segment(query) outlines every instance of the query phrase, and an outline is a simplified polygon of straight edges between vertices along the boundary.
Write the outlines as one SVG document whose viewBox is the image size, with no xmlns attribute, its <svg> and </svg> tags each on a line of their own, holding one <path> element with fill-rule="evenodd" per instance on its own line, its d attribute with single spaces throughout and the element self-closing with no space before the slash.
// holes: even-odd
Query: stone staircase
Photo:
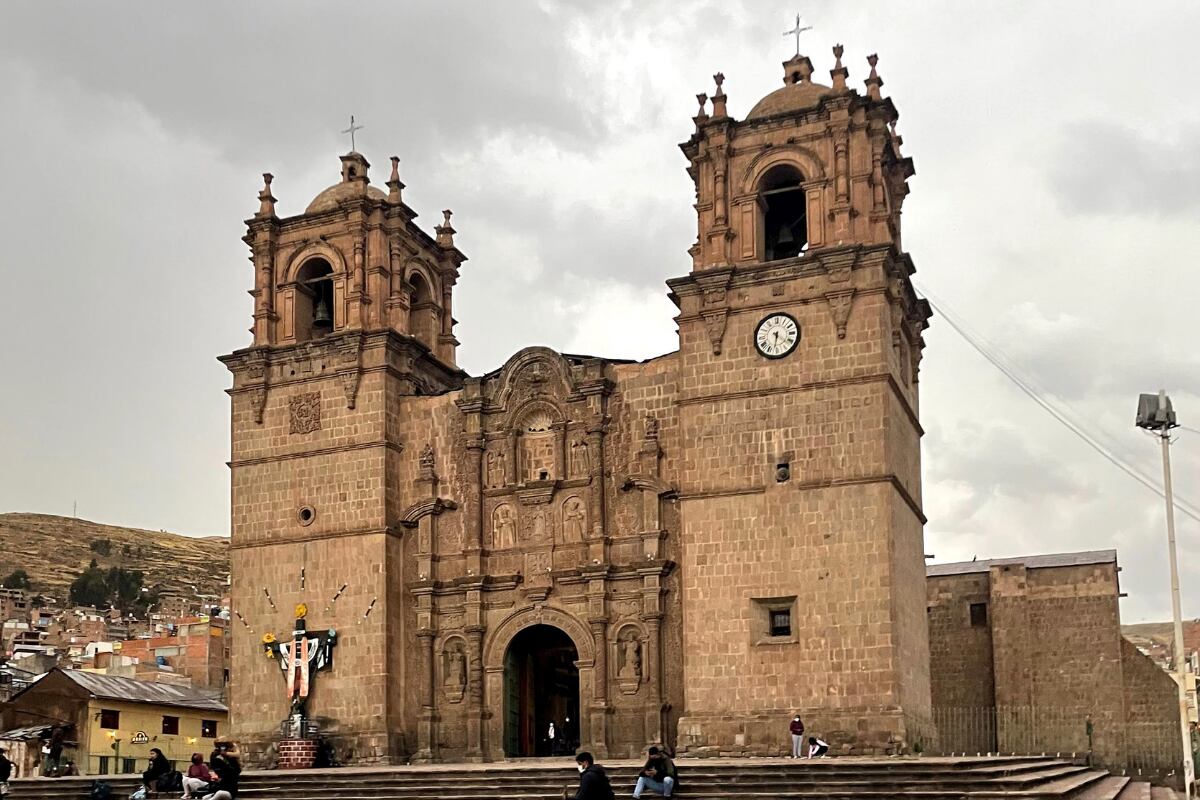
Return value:
<svg viewBox="0 0 1200 800">
<path fill-rule="evenodd" d="M 1090 800 L 1175 800 L 1174 791 L 1089 768 L 1069 760 L 1047 757 L 935 758 L 845 758 L 812 760 L 752 759 L 679 760 L 680 797 L 701 800 L 778 800 L 918 797 L 927 800 L 1014 797 Z M 565 786 L 577 786 L 578 774 L 569 758 L 469 765 L 456 764 L 290 771 L 248 771 L 243 774 L 240 796 L 243 800 L 538 800 L 560 799 Z M 94 777 L 49 779 L 24 779 L 11 782 L 10 800 L 80 800 L 85 797 Z M 630 798 L 640 762 L 612 761 L 607 766 L 617 798 Z M 137 785 L 137 776 L 107 776 L 115 800 L 124 800 Z"/>
</svg>

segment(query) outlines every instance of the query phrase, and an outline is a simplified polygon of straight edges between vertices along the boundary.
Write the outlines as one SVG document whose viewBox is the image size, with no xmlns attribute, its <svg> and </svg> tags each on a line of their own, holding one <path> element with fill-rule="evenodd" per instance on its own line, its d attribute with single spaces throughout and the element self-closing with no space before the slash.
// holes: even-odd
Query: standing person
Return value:
<svg viewBox="0 0 1200 800">
<path fill-rule="evenodd" d="M 13 768 L 12 762 L 6 756 L 6 751 L 0 747 L 0 797 L 7 796 L 9 788 L 8 784 Z"/>
<path fill-rule="evenodd" d="M 653 746 L 648 749 L 648 757 L 639 777 L 632 796 L 636 800 L 641 797 L 642 791 L 649 789 L 660 794 L 665 798 L 671 797 L 677 782 L 676 770 L 672 761 L 664 752 L 660 752 L 658 748 Z"/>
<path fill-rule="evenodd" d="M 829 744 L 818 737 L 808 737 L 809 746 L 808 759 L 816 757 L 821 758 L 827 757 L 827 753 L 829 749 Z"/>
<path fill-rule="evenodd" d="M 588 752 L 581 752 L 575 757 L 580 775 L 579 789 L 572 795 L 569 787 L 564 789 L 563 796 L 564 800 L 615 800 L 609 779 L 603 767 L 595 763 L 592 755 Z"/>
<path fill-rule="evenodd" d="M 792 741 L 792 751 L 791 758 L 795 759 L 803 756 L 804 737 L 805 727 L 800 715 L 797 713 L 790 722 L 789 729 Z"/>
<path fill-rule="evenodd" d="M 59 776 L 62 756 L 66 735 L 66 728 L 61 726 L 56 726 L 52 732 L 50 743 L 49 761 L 54 776 Z"/>
<path fill-rule="evenodd" d="M 205 796 L 202 800 L 235 800 L 238 794 L 238 789 L 241 770 L 240 759 L 240 752 L 235 742 L 223 743 L 219 748 L 222 752 L 220 761 L 214 765 L 212 777 L 216 782 L 215 791 Z"/>
<path fill-rule="evenodd" d="M 210 770 L 204 762 L 202 753 L 194 753 L 191 758 L 191 763 L 186 774 L 182 779 L 183 787 L 183 799 L 191 798 L 194 793 L 206 788 L 212 779 Z"/>
<path fill-rule="evenodd" d="M 145 794 L 156 791 L 156 785 L 157 779 L 171 771 L 169 763 L 165 756 L 159 748 L 152 748 L 150 751 L 150 760 L 148 768 L 142 775 Z"/>
</svg>

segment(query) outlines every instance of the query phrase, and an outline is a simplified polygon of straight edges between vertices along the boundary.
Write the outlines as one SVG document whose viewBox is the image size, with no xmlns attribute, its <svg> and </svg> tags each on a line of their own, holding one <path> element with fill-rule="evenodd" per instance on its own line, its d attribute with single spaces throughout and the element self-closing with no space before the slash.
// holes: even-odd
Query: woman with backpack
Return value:
<svg viewBox="0 0 1200 800">
<path fill-rule="evenodd" d="M 212 777 L 215 783 L 210 786 L 214 791 L 207 795 L 202 800 L 236 800 L 241 770 L 240 759 L 240 752 L 235 742 L 218 744 L 218 749 L 222 750 L 222 757 L 219 761 L 214 758 Z"/>
<path fill-rule="evenodd" d="M 144 797 L 157 789 L 156 785 L 159 778 L 171 772 L 170 764 L 161 750 L 153 747 L 150 751 L 150 760 L 148 768 L 142 775 L 143 790 L 141 796 Z"/>
</svg>

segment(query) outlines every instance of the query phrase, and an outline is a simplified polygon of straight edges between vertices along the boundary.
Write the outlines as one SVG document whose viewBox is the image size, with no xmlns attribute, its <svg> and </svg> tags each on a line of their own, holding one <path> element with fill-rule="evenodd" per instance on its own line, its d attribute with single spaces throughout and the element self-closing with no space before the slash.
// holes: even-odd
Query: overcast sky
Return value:
<svg viewBox="0 0 1200 800">
<path fill-rule="evenodd" d="M 794 7 L 777 2 L 354 2 L 67 3 L 6 1 L 0 7 L 0 307 L 8 334 L 0 348 L 0 510 L 72 513 L 98 521 L 202 535 L 228 533 L 228 372 L 214 358 L 249 343 L 251 269 L 241 237 L 265 171 L 273 171 L 281 215 L 299 213 L 319 190 L 336 181 L 349 113 L 366 126 L 357 139 L 382 184 L 389 155 L 400 155 L 407 200 L 428 230 L 450 206 L 468 262 L 455 295 L 461 363 L 472 374 L 492 369 L 523 345 L 641 359 L 676 348 L 665 279 L 686 273 L 694 234 L 692 187 L 676 144 L 691 135 L 696 92 L 712 90 L 711 74 L 724 71 L 731 115 L 738 117 L 780 83 Z M 1200 238 L 1200 104 L 1193 102 L 1196 2 L 882 2 L 806 2 L 803 49 L 827 77 L 833 43 L 844 42 L 851 83 L 861 89 L 873 51 L 917 171 L 904 209 L 905 243 L 918 268 L 917 280 L 1156 481 L 1161 473 L 1155 442 L 1131 426 L 1138 392 L 1167 388 L 1184 423 L 1200 430 L 1197 269 Z M 1132 622 L 1170 616 L 1163 503 L 1062 428 L 935 317 L 921 374 L 927 550 L 940 561 L 1116 547 L 1123 565 L 1123 619 Z M 1185 614 L 1200 617 L 1200 523 L 1179 516 Z M 1173 450 L 1177 491 L 1200 506 L 1200 434 L 1182 431 Z"/>
</svg>

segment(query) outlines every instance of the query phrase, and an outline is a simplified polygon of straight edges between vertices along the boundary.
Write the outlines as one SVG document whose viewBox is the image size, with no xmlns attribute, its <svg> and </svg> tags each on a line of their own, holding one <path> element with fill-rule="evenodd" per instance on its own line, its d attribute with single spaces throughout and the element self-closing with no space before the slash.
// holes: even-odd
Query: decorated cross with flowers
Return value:
<svg viewBox="0 0 1200 800">
<path fill-rule="evenodd" d="M 278 660 L 287 682 L 287 694 L 291 704 L 291 713 L 303 715 L 305 711 L 305 703 L 310 691 L 312 676 L 318 671 L 333 667 L 333 650 L 337 642 L 337 632 L 333 629 L 318 633 L 309 633 L 306 629 L 307 606 L 301 602 L 295 609 L 295 622 L 291 641 L 280 642 L 274 634 L 268 633 L 262 637 L 262 645 L 267 658 Z"/>
</svg>

